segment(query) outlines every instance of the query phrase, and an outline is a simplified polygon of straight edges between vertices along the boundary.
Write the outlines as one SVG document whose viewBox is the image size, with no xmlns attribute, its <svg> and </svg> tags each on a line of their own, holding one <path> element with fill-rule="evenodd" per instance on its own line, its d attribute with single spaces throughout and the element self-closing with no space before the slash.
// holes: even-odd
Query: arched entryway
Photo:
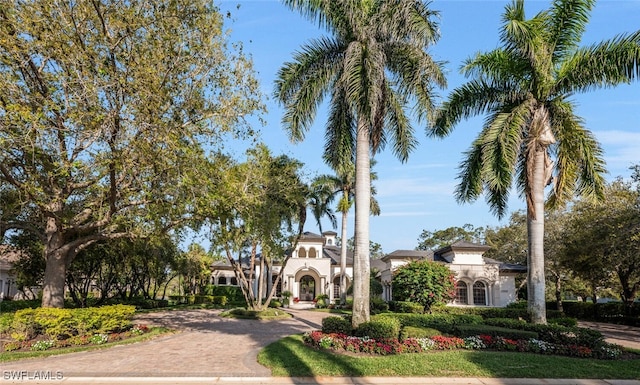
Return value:
<svg viewBox="0 0 640 385">
<path fill-rule="evenodd" d="M 302 301 L 312 301 L 316 296 L 316 287 L 315 280 L 312 276 L 308 275 L 304 275 L 300 280 L 300 284 L 299 293 L 300 293 L 299 298 Z"/>
</svg>

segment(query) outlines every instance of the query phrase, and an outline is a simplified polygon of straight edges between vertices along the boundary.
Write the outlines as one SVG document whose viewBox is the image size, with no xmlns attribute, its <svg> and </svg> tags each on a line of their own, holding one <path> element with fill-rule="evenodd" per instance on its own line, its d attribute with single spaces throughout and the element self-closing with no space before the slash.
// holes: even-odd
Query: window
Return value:
<svg viewBox="0 0 640 385">
<path fill-rule="evenodd" d="M 331 246 L 332 244 L 333 246 L 333 241 L 332 239 L 328 239 L 327 241 L 327 245 Z"/>
<path fill-rule="evenodd" d="M 333 298 L 336 299 L 340 298 L 340 276 L 338 276 L 334 278 L 333 283 Z"/>
<path fill-rule="evenodd" d="M 474 305 L 481 305 L 485 306 L 487 305 L 486 300 L 486 287 L 484 283 L 482 282 L 476 282 L 473 286 L 473 297 Z"/>
<path fill-rule="evenodd" d="M 227 283 L 227 278 L 223 276 L 218 278 L 218 285 L 226 285 Z"/>
<path fill-rule="evenodd" d="M 468 288 L 467 284 L 463 281 L 457 281 L 456 284 L 456 290 L 455 303 L 460 304 L 468 304 Z"/>
<path fill-rule="evenodd" d="M 300 248 L 298 252 L 298 257 L 301 258 L 305 258 L 307 257 L 307 253 L 305 249 L 304 248 Z"/>
<path fill-rule="evenodd" d="M 238 285 L 237 280 L 237 278 L 236 277 L 232 277 L 231 280 L 231 285 L 237 286 Z"/>
<path fill-rule="evenodd" d="M 308 253 L 308 257 L 311 258 L 316 258 L 316 252 L 315 248 L 311 248 Z"/>
</svg>

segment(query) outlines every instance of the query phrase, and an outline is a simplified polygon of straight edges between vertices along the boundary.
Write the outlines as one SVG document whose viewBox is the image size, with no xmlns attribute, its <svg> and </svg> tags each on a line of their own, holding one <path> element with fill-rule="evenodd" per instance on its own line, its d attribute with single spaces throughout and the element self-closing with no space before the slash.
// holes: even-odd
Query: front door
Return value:
<svg viewBox="0 0 640 385">
<path fill-rule="evenodd" d="M 314 278 L 308 275 L 306 275 L 301 278 L 300 283 L 300 301 L 312 301 L 315 297 L 315 282 Z"/>
</svg>

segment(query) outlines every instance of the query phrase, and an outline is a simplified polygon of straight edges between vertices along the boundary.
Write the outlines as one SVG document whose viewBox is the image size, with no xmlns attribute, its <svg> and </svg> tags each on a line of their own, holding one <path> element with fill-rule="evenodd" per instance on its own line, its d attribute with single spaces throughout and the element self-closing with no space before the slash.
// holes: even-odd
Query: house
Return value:
<svg viewBox="0 0 640 385">
<path fill-rule="evenodd" d="M 383 300 L 392 300 L 393 296 L 391 284 L 393 272 L 396 268 L 411 261 L 425 259 L 446 264 L 457 276 L 456 298 L 451 305 L 495 306 L 502 307 L 516 300 L 515 275 L 527 271 L 525 266 L 506 264 L 482 256 L 488 250 L 487 246 L 464 242 L 457 242 L 451 245 L 435 251 L 397 250 L 378 260 L 372 260 L 371 266 L 379 272 L 378 276 L 383 284 Z M 327 231 L 320 235 L 309 232 L 304 232 L 285 267 L 282 282 L 275 292 L 290 291 L 293 297 L 302 302 L 311 302 L 317 295 L 326 294 L 333 300 L 340 299 L 340 248 L 336 244 L 337 232 Z M 212 266 L 212 280 L 215 285 L 233 285 L 237 284 L 233 270 L 228 262 L 218 262 Z M 348 287 L 353 279 L 353 254 L 348 252 L 345 271 Z M 276 275 L 282 266 L 274 266 L 272 276 Z M 260 273 L 256 269 L 256 277 Z"/>
<path fill-rule="evenodd" d="M 380 275 L 383 285 L 383 298 L 390 301 L 393 297 L 391 284 L 393 271 L 398 267 L 406 263 L 417 260 L 429 260 L 447 265 L 451 271 L 455 273 L 456 281 L 456 297 L 451 305 L 460 306 L 465 305 L 503 307 L 517 300 L 515 280 L 516 275 L 526 272 L 526 266 L 504 263 L 482 256 L 489 248 L 488 246 L 462 241 L 458 241 L 449 246 L 433 251 L 405 250 L 398 250 L 383 257 L 382 261 L 386 262 L 386 269 L 381 271 Z"/>
<path fill-rule="evenodd" d="M 18 293 L 18 289 L 16 283 L 16 278 L 12 271 L 14 263 L 19 260 L 20 254 L 18 250 L 8 245 L 0 245 L 0 300 L 14 298 Z"/>
</svg>

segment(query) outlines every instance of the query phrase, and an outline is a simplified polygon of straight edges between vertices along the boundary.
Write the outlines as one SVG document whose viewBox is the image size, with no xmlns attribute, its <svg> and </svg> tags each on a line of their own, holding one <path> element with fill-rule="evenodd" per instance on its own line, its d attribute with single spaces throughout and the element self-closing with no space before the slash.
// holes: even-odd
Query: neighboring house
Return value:
<svg viewBox="0 0 640 385">
<path fill-rule="evenodd" d="M 20 257 L 19 251 L 13 247 L 6 245 L 0 245 L 0 300 L 14 298 L 18 293 L 18 289 L 16 283 L 16 276 L 11 272 L 14 262 L 18 261 Z"/>
<path fill-rule="evenodd" d="M 488 250 L 488 246 L 459 241 L 449 246 L 433 251 L 398 250 L 382 258 L 387 264 L 387 268 L 380 273 L 384 288 L 383 297 L 387 301 L 393 298 L 391 283 L 393 271 L 398 267 L 411 261 L 424 259 L 445 264 L 455 273 L 456 283 L 456 296 L 453 305 L 489 306 L 503 307 L 517 300 L 516 293 L 515 278 L 517 274 L 526 272 L 526 266 L 504 263 L 482 256 Z"/>
<path fill-rule="evenodd" d="M 495 306 L 502 307 L 516 300 L 515 276 L 519 273 L 527 271 L 525 266 L 505 264 L 482 256 L 489 249 L 487 246 L 463 242 L 457 242 L 452 245 L 435 251 L 397 250 L 380 259 L 371 261 L 371 268 L 377 270 L 384 287 L 383 300 L 393 300 L 391 285 L 393 271 L 398 267 L 413 260 L 426 259 L 447 264 L 456 275 L 457 283 L 455 305 Z M 325 294 L 334 300 L 340 298 L 340 247 L 336 246 L 336 232 L 328 231 L 320 235 L 309 232 L 303 233 L 285 268 L 282 283 L 278 287 L 276 293 L 283 291 L 290 291 L 293 297 L 302 302 L 312 301 L 318 295 Z M 212 280 L 215 285 L 236 285 L 237 281 L 229 262 L 216 262 L 212 267 Z M 353 254 L 349 251 L 347 257 L 346 275 L 348 288 L 353 278 Z M 281 266 L 274 266 L 272 276 L 280 271 Z"/>
</svg>

